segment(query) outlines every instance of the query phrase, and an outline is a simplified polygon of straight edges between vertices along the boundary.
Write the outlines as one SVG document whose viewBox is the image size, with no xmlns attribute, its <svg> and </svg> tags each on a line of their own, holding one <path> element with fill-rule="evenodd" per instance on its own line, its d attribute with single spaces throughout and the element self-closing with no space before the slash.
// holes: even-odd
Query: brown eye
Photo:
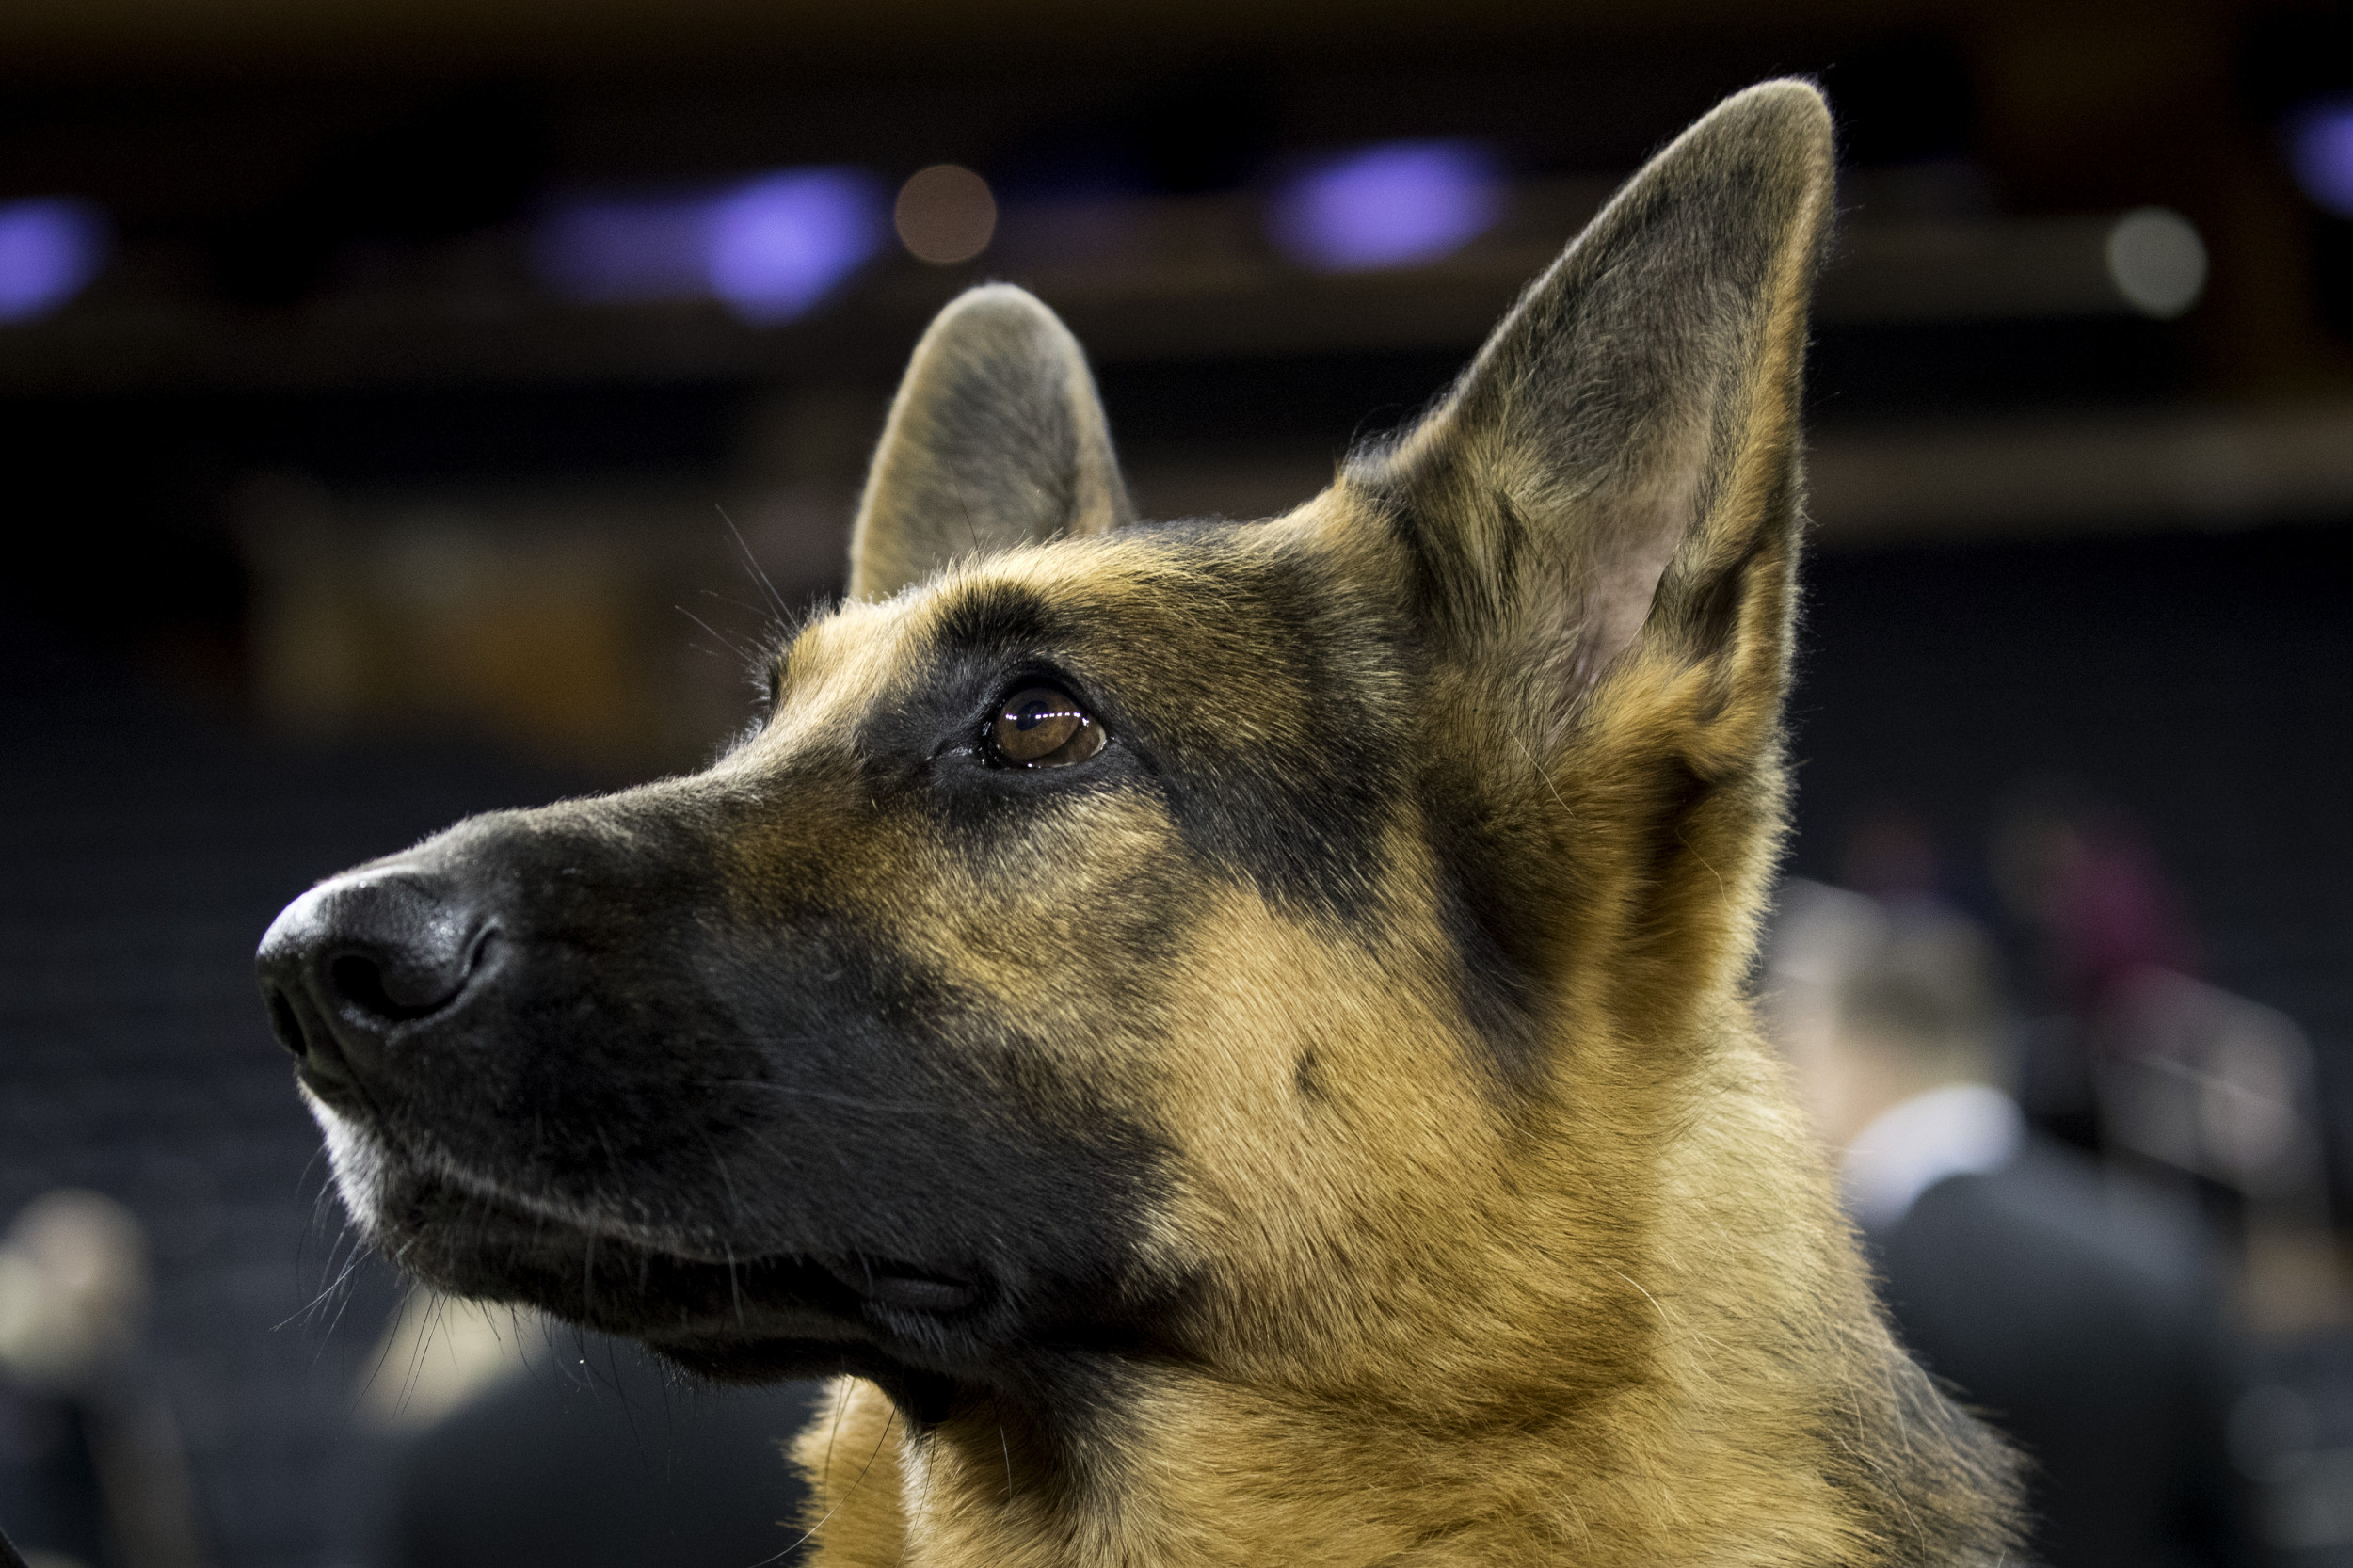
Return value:
<svg viewBox="0 0 2353 1568">
<path fill-rule="evenodd" d="M 987 729 L 987 748 L 993 760 L 1006 765 L 1021 767 L 1060 767 L 1085 760 L 1101 750 L 1105 741 L 1101 727 L 1067 694 L 1053 686 L 1034 685 L 1015 692 L 1000 703 Z"/>
</svg>

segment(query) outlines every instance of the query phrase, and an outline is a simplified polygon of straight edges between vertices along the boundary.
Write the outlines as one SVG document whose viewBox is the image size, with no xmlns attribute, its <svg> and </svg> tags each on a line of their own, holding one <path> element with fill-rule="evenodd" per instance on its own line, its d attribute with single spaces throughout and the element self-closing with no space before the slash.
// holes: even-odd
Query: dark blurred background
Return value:
<svg viewBox="0 0 2353 1568">
<path fill-rule="evenodd" d="M 571 1503 L 643 1493 L 698 1518 L 729 1464 L 761 1476 L 800 1408 L 669 1388 L 617 1349 L 412 1297 L 350 1251 L 248 967 L 269 916 L 313 878 L 473 811 L 691 766 L 746 714 L 745 649 L 767 633 L 769 586 L 794 607 L 837 591 L 854 492 L 900 364 L 932 311 L 984 278 L 1031 285 L 1087 343 L 1144 511 L 1263 516 L 1310 494 L 1352 440 L 1410 417 L 1622 175 L 1726 91 L 1772 73 L 1815 75 L 1842 120 L 1842 235 L 1821 292 L 1810 386 L 1815 534 L 1796 719 L 1795 873 L 1884 900 L 1930 898 L 1993 934 L 2013 1088 L 2049 1135 L 2192 1212 L 2213 1249 L 2232 1357 L 2214 1439 L 2241 1502 L 2224 1560 L 2353 1564 L 2353 1353 L 2338 1234 L 2353 1211 L 2353 21 L 2342 7 L 2199 0 L 1361 4 L 664 0 L 88 0 L 0 10 L 0 1528 L 73 1561 L 269 1567 L 462 1560 L 434 1510 L 530 1448 L 527 1405 L 613 1435 L 605 1471 L 571 1464 Z M 2145 1130 L 2114 1064 L 2156 1063 L 2216 1107 L 2262 1101 L 2315 1176 L 2281 1202 L 2245 1166 Z M 2113 974 L 2152 968 L 2195 980 L 2217 1023 L 2195 1049 L 2116 1042 Z M 742 1568 L 791 1542 L 786 1491 L 737 1504 L 739 1536 L 648 1536 L 642 1560 Z M 501 1560 L 589 1561 L 546 1537 Z"/>
</svg>

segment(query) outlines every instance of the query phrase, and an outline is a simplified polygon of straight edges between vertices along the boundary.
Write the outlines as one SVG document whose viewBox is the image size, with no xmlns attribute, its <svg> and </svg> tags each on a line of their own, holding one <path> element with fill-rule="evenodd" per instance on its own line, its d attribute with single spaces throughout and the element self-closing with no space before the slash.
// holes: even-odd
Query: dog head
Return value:
<svg viewBox="0 0 2353 1568">
<path fill-rule="evenodd" d="M 1444 400 L 1290 515 L 1259 522 L 1133 522 L 1083 359 L 1054 317 L 1016 289 L 977 289 L 931 327 L 893 408 L 856 524 L 850 598 L 776 652 L 765 713 L 710 770 L 607 797 L 482 817 L 312 888 L 273 925 L 260 954 L 264 993 L 359 1224 L 399 1263 L 455 1292 L 528 1302 L 725 1377 L 863 1371 L 916 1410 L 943 1410 L 964 1387 L 1062 1390 L 1154 1360 L 1341 1387 L 1414 1354 L 1526 1366 L 1528 1324 L 1599 1320 L 1644 1222 L 1643 1200 L 1619 1191 L 1739 986 L 1782 810 L 1777 724 L 1787 657 L 1798 505 L 1796 412 L 1807 293 L 1831 200 L 1829 120 L 1810 88 L 1779 82 L 1735 97 L 1657 156 L 1527 294 Z M 1497 1264 L 1534 1245 L 1558 1267 Z"/>
</svg>

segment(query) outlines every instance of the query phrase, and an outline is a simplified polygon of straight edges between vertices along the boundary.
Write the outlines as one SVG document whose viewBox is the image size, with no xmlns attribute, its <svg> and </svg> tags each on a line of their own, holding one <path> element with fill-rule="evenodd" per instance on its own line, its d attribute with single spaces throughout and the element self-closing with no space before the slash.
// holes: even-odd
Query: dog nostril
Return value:
<svg viewBox="0 0 2353 1568">
<path fill-rule="evenodd" d="M 386 963 L 367 952 L 345 952 L 335 957 L 328 967 L 327 978 L 333 993 L 365 1014 L 383 1020 L 405 1021 L 428 1016 L 446 1004 L 463 985 L 464 973 L 442 973 L 431 966 L 405 966 Z"/>
<path fill-rule="evenodd" d="M 332 960 L 328 968 L 328 980 L 334 993 L 371 1016 L 387 1016 L 394 1014 L 395 1006 L 386 993 L 378 965 L 360 954 L 344 954 Z"/>
<path fill-rule="evenodd" d="M 264 936 L 256 958 L 273 1031 L 308 1067 L 325 1068 L 373 1056 L 389 1030 L 437 1016 L 456 1002 L 486 961 L 496 927 L 485 911 L 444 882 L 419 875 L 371 873 L 329 880 L 286 906 Z"/>
<path fill-rule="evenodd" d="M 279 1042 L 299 1060 L 309 1053 L 309 1042 L 294 1006 L 282 991 L 272 988 L 267 997 L 266 1006 L 272 1031 Z"/>
</svg>

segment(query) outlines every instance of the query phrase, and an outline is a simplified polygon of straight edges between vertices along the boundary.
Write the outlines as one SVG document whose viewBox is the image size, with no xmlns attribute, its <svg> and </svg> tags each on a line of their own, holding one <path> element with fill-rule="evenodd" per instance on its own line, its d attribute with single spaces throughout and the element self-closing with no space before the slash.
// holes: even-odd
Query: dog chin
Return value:
<svg viewBox="0 0 2353 1568">
<path fill-rule="evenodd" d="M 322 1131 L 335 1185 L 345 1209 L 364 1236 L 377 1237 L 381 1196 L 389 1177 L 391 1163 L 389 1152 L 380 1139 L 363 1124 L 331 1107 L 306 1084 L 298 1084 L 301 1096 Z"/>
</svg>

